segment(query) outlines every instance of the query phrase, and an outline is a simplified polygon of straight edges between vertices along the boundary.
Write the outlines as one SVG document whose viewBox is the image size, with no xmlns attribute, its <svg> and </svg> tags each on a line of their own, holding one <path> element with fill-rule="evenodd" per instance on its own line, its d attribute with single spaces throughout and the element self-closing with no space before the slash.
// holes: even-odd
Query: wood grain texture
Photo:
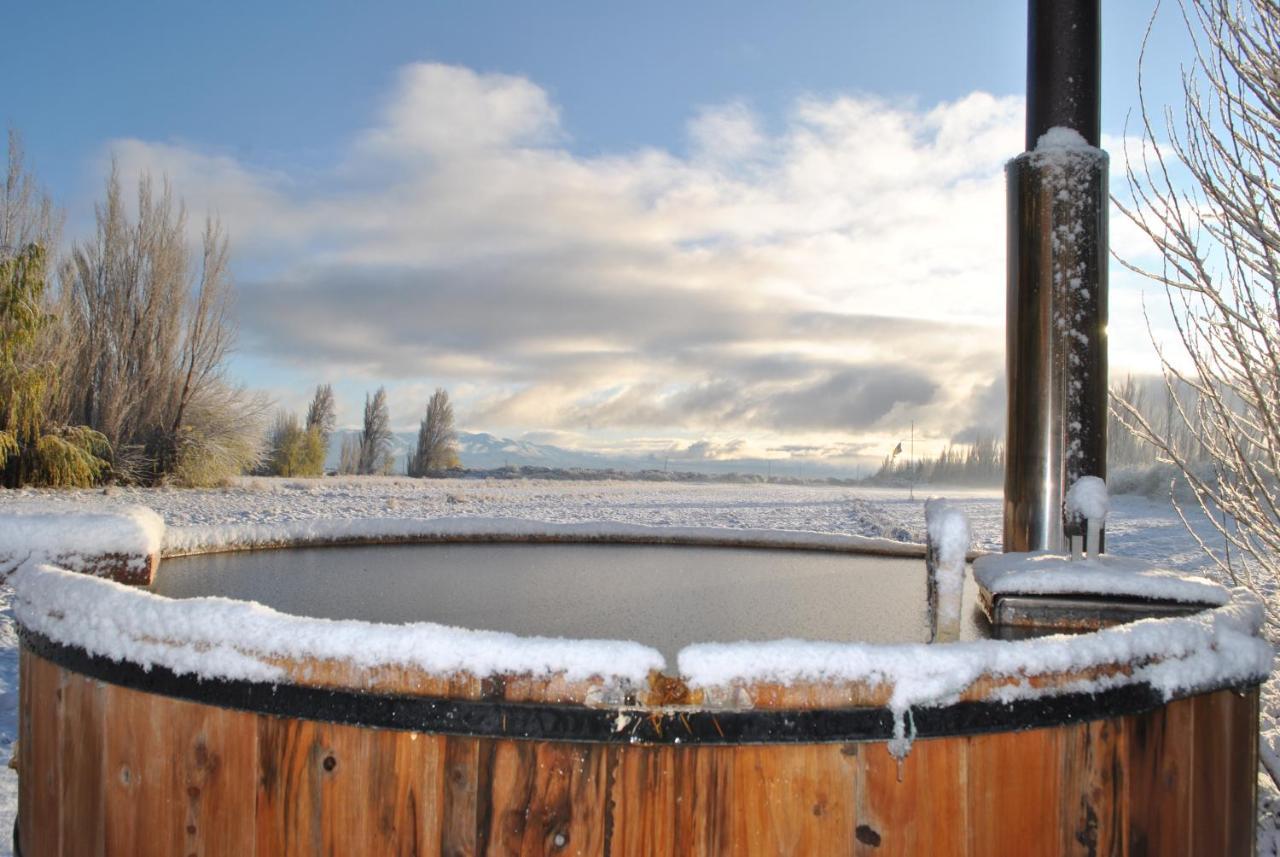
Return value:
<svg viewBox="0 0 1280 857">
<path fill-rule="evenodd" d="M 966 741 L 951 739 L 931 739 L 916 742 L 904 760 L 895 759 L 884 744 L 853 745 L 862 761 L 863 775 L 858 817 L 861 837 L 855 829 L 855 853 L 869 855 L 910 855 L 927 854 L 942 857 L 968 854 L 969 821 L 966 809 L 968 774 L 968 746 Z"/>
<path fill-rule="evenodd" d="M 742 747 L 731 751 L 731 789 L 717 811 L 726 818 L 730 853 L 744 857 L 767 857 L 773 855 L 833 854 L 847 852 L 858 821 L 857 797 L 862 759 L 846 751 L 846 745 L 826 744 L 791 746 L 766 745 Z"/>
<path fill-rule="evenodd" d="M 492 765 L 480 798 L 489 806 L 479 814 L 488 820 L 489 829 L 485 838 L 492 853 L 515 855 L 596 855 L 604 852 L 608 806 L 608 748 L 600 745 L 512 741 L 494 742 Z"/>
<path fill-rule="evenodd" d="M 1100 720 L 1060 729 L 1062 791 L 1060 828 L 1063 837 L 1062 854 L 1083 857 L 1120 857 L 1127 853 L 1127 830 L 1125 761 L 1127 748 L 1127 735 L 1120 720 Z"/>
<path fill-rule="evenodd" d="M 1010 733 L 999 733 L 968 738 L 966 807 L 970 855 L 1016 854 L 1022 857 L 1059 857 L 1063 839 L 1059 809 L 1062 796 L 1061 746 L 1063 729 L 1039 729 Z"/>
<path fill-rule="evenodd" d="M 34 846 L 28 844 L 29 837 L 24 833 L 34 828 L 35 821 L 32 813 L 38 799 L 35 793 L 36 771 L 32 756 L 34 744 L 32 737 L 33 718 L 32 713 L 32 696 L 33 684 L 30 675 L 32 659 L 25 649 L 19 648 L 19 711 L 17 755 L 18 761 L 18 786 L 19 800 L 17 818 L 21 847 L 25 853 L 34 853 Z"/>
<path fill-rule="evenodd" d="M 61 769 L 59 803 L 61 822 L 61 850 L 64 855 L 98 857 L 104 852 L 104 796 L 105 788 L 103 763 L 106 687 L 94 680 L 61 670 L 63 699 L 58 736 Z"/>
<path fill-rule="evenodd" d="M 172 792 L 172 747 L 171 714 L 178 710 L 179 701 L 122 688 L 109 687 L 105 711 L 107 725 L 103 769 L 105 788 L 104 848 L 107 855 L 135 854 L 144 857 L 171 854 L 170 844 L 184 826 L 185 813 Z"/>
<path fill-rule="evenodd" d="M 1175 701 L 1151 714 L 1124 718 L 1124 727 L 1128 735 L 1128 754 L 1126 800 L 1129 816 L 1129 853 L 1134 857 L 1177 857 L 1191 854 L 1192 819 L 1191 792 L 1191 744 L 1193 725 L 1193 699 Z"/>
<path fill-rule="evenodd" d="M 59 857 L 62 847 L 62 818 L 60 810 L 62 764 L 59 741 L 63 706 L 62 670 L 52 664 L 34 656 L 29 656 L 28 680 L 31 689 L 26 742 L 29 748 L 28 763 L 22 776 L 29 779 L 28 788 L 20 791 L 20 801 L 25 799 L 30 803 L 20 808 L 23 830 L 24 857 Z"/>
<path fill-rule="evenodd" d="M 372 729 L 233 711 L 97 683 L 24 652 L 20 656 L 20 818 L 24 855 L 127 857 L 170 855 L 393 855 L 399 857 L 530 855 L 769 857 L 776 855 L 1090 855 L 1249 855 L 1252 849 L 1257 760 L 1258 692 L 1221 691 L 1175 702 L 1148 714 L 1020 732 L 919 740 L 901 762 L 889 754 L 885 743 L 715 746 L 606 745 L 457 737 Z M 477 698 L 503 698 L 512 688 L 490 684 L 458 689 Z"/>
<path fill-rule="evenodd" d="M 168 841 L 172 854 L 233 857 L 253 852 L 255 837 L 255 791 L 252 786 L 257 777 L 258 763 L 257 721 L 252 714 L 179 701 L 167 717 L 170 757 L 168 792 L 176 815 L 181 807 L 183 822 Z"/>
<path fill-rule="evenodd" d="M 616 759 L 610 792 L 612 812 L 608 855 L 679 854 L 700 857 L 730 853 L 730 831 L 722 808 L 733 804 L 733 775 L 734 749 L 718 747 L 626 747 L 612 748 Z"/>
<path fill-rule="evenodd" d="M 1257 778 L 1256 736 L 1257 726 L 1251 699 L 1226 692 L 1197 697 L 1190 700 L 1194 724 L 1190 744 L 1192 777 L 1190 801 L 1197 817 L 1204 816 L 1205 823 L 1192 824 L 1190 851 L 1195 854 L 1220 854 L 1226 857 L 1249 857 L 1253 848 L 1253 835 L 1246 836 L 1240 806 L 1252 806 Z M 1242 752 L 1247 745 L 1255 748 L 1255 752 Z"/>
</svg>

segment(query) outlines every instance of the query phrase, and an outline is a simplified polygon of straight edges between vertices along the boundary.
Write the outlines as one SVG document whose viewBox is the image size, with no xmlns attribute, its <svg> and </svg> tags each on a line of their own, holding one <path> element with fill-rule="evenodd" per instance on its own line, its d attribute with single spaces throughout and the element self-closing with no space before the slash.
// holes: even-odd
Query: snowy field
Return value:
<svg viewBox="0 0 1280 857">
<path fill-rule="evenodd" d="M 767 485 L 445 480 L 365 477 L 318 479 L 245 479 L 228 488 L 211 490 L 118 489 L 52 492 L 0 490 L 0 513 L 35 502 L 101 510 L 132 504 L 148 505 L 165 519 L 168 548 L 201 542 L 213 531 L 222 540 L 265 532 L 295 530 L 321 520 L 464 517 L 525 519 L 561 524 L 607 521 L 619 524 L 785 530 L 885 538 L 906 542 L 923 542 L 925 489 L 917 489 L 913 498 L 903 489 Z M 1108 552 L 1162 561 L 1169 568 L 1212 575 L 1212 569 L 1166 500 L 1122 496 L 1113 498 L 1108 530 Z M 17 733 L 17 644 L 8 588 L 0 588 L 0 745 L 9 749 Z M 1001 512 L 999 491 L 938 490 L 962 507 L 972 522 L 975 548 L 999 549 Z M 1280 855 L 1280 837 L 1276 836 L 1275 807 L 1280 801 L 1266 777 L 1260 779 L 1259 855 Z M 10 854 L 8 837 L 17 805 L 17 777 L 5 767 L 0 772 L 0 855 Z M 1280 739 L 1280 700 L 1267 686 L 1263 717 L 1263 751 L 1274 748 Z"/>
</svg>

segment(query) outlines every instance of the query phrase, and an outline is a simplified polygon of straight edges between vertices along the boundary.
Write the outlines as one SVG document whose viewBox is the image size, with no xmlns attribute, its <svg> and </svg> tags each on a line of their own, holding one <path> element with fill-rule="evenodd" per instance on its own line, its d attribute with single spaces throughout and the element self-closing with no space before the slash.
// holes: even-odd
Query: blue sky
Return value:
<svg viewBox="0 0 1280 857">
<path fill-rule="evenodd" d="M 998 425 L 999 354 L 989 346 L 1003 301 L 999 164 L 1020 149 L 1026 6 L 1016 0 L 954 3 L 414 3 L 25 3 L 6 13 L 6 50 L 0 53 L 0 118 L 23 131 L 30 164 L 68 212 L 70 239 L 84 236 L 110 152 L 127 171 L 166 171 L 195 213 L 216 209 L 233 234 L 245 330 L 235 372 L 296 408 L 316 381 L 336 381 L 351 421 L 365 388 L 389 383 L 398 423 L 409 424 L 436 383 L 454 389 L 463 424 L 578 446 L 823 457 L 872 460 L 914 419 L 937 445 L 981 425 Z M 1134 105 L 1137 51 L 1151 8 L 1147 2 L 1104 0 L 1104 130 L 1114 141 Z M 1186 47 L 1175 9 L 1165 8 L 1150 53 L 1149 98 L 1172 101 Z M 913 318 L 960 342 L 948 361 L 911 359 Z M 929 298 L 929 288 L 983 290 L 958 314 Z M 276 323 L 286 306 L 315 294 L 319 307 L 301 322 Z M 1112 307 L 1131 319 L 1139 300 L 1120 277 Z M 379 324 L 399 307 L 421 322 L 384 335 Z M 1142 367 L 1142 348 L 1113 346 L 1113 365 Z M 502 307 L 523 315 L 545 336 L 489 317 Z M 968 259 L 963 237 L 976 219 L 982 252 Z M 708 323 L 676 325 L 671 318 L 699 313 Z M 922 266 L 921 245 L 938 257 Z"/>
</svg>

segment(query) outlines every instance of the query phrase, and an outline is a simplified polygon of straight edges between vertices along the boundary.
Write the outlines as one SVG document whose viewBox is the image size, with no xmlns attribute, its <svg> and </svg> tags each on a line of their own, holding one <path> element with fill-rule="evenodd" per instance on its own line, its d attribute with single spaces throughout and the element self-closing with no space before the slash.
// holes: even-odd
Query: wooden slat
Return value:
<svg viewBox="0 0 1280 857">
<path fill-rule="evenodd" d="M 62 672 L 63 702 L 58 734 L 62 772 L 58 807 L 61 819 L 61 852 L 68 857 L 93 857 L 104 853 L 104 714 L 106 694 L 105 687 L 94 680 L 68 672 Z"/>
<path fill-rule="evenodd" d="M 255 793 L 252 787 L 258 772 L 257 717 L 252 714 L 174 700 L 166 717 L 170 733 L 169 784 L 170 806 L 163 827 L 172 854 L 234 857 L 253 854 L 255 826 Z"/>
<path fill-rule="evenodd" d="M 372 812 L 376 822 L 373 832 L 374 852 L 395 857 L 413 857 L 437 854 L 441 837 L 441 802 L 444 792 L 444 762 L 445 740 L 442 736 L 372 730 L 369 734 L 371 744 L 368 755 L 370 768 L 369 787 L 378 800 Z"/>
<path fill-rule="evenodd" d="M 451 736 L 445 739 L 444 756 L 444 778 L 441 814 L 440 851 L 443 857 L 474 857 L 484 854 L 489 824 L 483 813 L 488 805 L 479 799 L 481 787 L 488 781 L 492 758 L 491 742 L 476 739 Z"/>
<path fill-rule="evenodd" d="M 260 717 L 257 722 L 259 765 L 258 789 L 256 794 L 255 823 L 256 854 L 264 855 L 323 854 L 323 806 L 319 776 L 321 758 L 316 758 L 323 745 L 319 733 L 323 727 L 316 722 L 288 718 Z"/>
<path fill-rule="evenodd" d="M 162 857 L 171 852 L 163 821 L 178 806 L 171 793 L 172 784 L 170 715 L 175 701 L 168 698 L 111 686 L 106 702 L 104 756 L 105 798 L 104 838 L 107 855 L 137 855 L 141 857 Z"/>
<path fill-rule="evenodd" d="M 1254 695 L 1240 696 L 1228 690 L 1196 697 L 1192 701 L 1194 732 L 1191 751 L 1192 757 L 1191 806 L 1193 810 L 1190 853 L 1248 857 L 1253 850 L 1253 824 L 1241 808 L 1253 806 L 1257 775 L 1256 737 L 1258 728 Z"/>
<path fill-rule="evenodd" d="M 35 792 L 36 774 L 32 756 L 33 743 L 31 735 L 33 721 L 32 712 L 32 681 L 30 674 L 32 657 L 24 647 L 19 647 L 19 687 L 18 758 L 18 784 L 19 800 L 17 821 L 21 840 L 18 845 L 24 853 L 34 853 L 34 847 L 30 842 L 29 831 L 33 829 L 32 811 L 36 800 Z"/>
<path fill-rule="evenodd" d="M 618 747 L 610 798 L 612 813 L 610 855 L 648 854 L 676 854 L 702 857 L 732 853 L 729 806 L 734 802 L 733 777 L 735 747 Z"/>
<path fill-rule="evenodd" d="M 968 739 L 967 805 L 970 852 L 974 856 L 1014 854 L 1024 857 L 1059 857 L 1062 843 L 1059 808 L 1061 796 L 1060 735 L 1057 729 L 1039 729 L 1022 732 L 975 736 Z"/>
<path fill-rule="evenodd" d="M 727 819 L 729 853 L 746 857 L 770 857 L 774 855 L 851 854 L 857 820 L 857 797 L 862 759 L 842 744 L 744 746 L 733 751 L 731 769 L 731 786 L 715 811 Z"/>
<path fill-rule="evenodd" d="M 608 748 L 601 745 L 499 741 L 495 743 L 490 779 L 484 784 L 479 798 L 490 806 L 479 814 L 489 820 L 488 842 L 490 853 L 509 855 L 603 855 L 607 825 Z"/>
<path fill-rule="evenodd" d="M 969 819 L 965 809 L 967 790 L 968 743 L 963 739 L 916 740 L 907 756 L 900 762 L 891 755 L 883 742 L 854 745 L 864 767 L 853 853 L 869 855 L 935 855 L 939 857 L 967 855 Z"/>
<path fill-rule="evenodd" d="M 1062 772 L 1061 830 L 1064 838 L 1061 848 L 1063 854 L 1084 857 L 1122 857 L 1127 854 L 1127 816 L 1125 798 L 1127 748 L 1125 731 L 1121 722 L 1116 720 L 1101 720 L 1060 728 L 1059 732 Z"/>
<path fill-rule="evenodd" d="M 58 857 L 62 849 L 60 822 L 61 778 L 62 769 L 59 737 L 64 695 L 61 683 L 62 670 L 37 656 L 29 656 L 30 716 L 26 740 L 29 744 L 28 766 L 25 775 L 29 788 L 25 795 L 29 803 L 23 814 L 24 857 Z"/>
<path fill-rule="evenodd" d="M 612 749 L 613 760 L 609 799 L 613 807 L 610 834 L 610 854 L 676 854 L 677 832 L 676 812 L 679 784 L 675 775 L 675 753 L 691 756 L 698 752 L 696 748 L 683 750 L 667 747 L 621 747 Z M 627 795 L 647 795 L 645 800 L 628 800 Z"/>
<path fill-rule="evenodd" d="M 1224 691 L 1233 701 L 1233 718 L 1232 733 L 1236 739 L 1231 751 L 1233 762 L 1231 785 L 1232 796 L 1228 809 L 1228 854 L 1253 855 L 1256 836 L 1256 814 L 1259 765 L 1259 748 L 1258 744 L 1260 693 L 1259 688 L 1253 688 L 1241 695 L 1231 691 Z"/>
<path fill-rule="evenodd" d="M 1192 700 L 1179 700 L 1148 714 L 1124 717 L 1128 757 L 1125 799 L 1129 814 L 1129 854 L 1133 857 L 1176 857 L 1193 854 L 1190 840 L 1192 811 L 1190 782 L 1192 774 L 1191 744 L 1194 722 Z"/>
</svg>

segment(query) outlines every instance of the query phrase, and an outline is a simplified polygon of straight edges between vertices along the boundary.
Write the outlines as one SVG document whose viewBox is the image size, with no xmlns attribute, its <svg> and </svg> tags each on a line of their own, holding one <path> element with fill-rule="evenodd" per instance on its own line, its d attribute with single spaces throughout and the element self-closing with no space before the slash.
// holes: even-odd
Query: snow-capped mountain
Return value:
<svg viewBox="0 0 1280 857">
<path fill-rule="evenodd" d="M 673 454 L 668 458 L 648 453 L 610 454 L 570 449 L 553 445 L 500 437 L 486 432 L 458 431 L 457 446 L 462 467 L 473 470 L 493 470 L 505 467 L 540 467 L 565 470 L 578 469 L 629 471 L 664 470 L 702 473 L 707 475 L 738 473 L 780 477 L 847 477 L 855 475 L 848 466 L 839 466 L 820 461 L 785 462 L 746 458 L 738 459 L 699 459 Z M 393 435 L 392 450 L 395 462 L 394 472 L 404 473 L 407 456 L 416 448 L 417 432 L 398 432 Z M 338 430 L 332 437 L 325 466 L 332 470 L 338 467 L 342 442 L 347 435 L 359 434 L 354 430 Z"/>
</svg>

